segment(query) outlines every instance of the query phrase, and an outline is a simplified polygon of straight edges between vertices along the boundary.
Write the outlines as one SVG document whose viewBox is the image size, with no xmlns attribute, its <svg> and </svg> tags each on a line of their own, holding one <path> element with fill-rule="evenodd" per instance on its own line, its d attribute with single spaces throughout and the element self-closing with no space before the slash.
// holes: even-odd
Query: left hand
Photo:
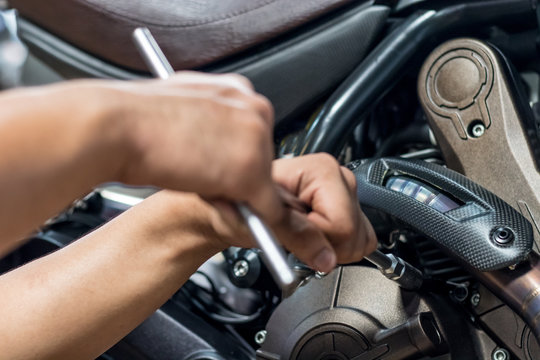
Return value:
<svg viewBox="0 0 540 360">
<path fill-rule="evenodd" d="M 327 154 L 314 154 L 295 158 L 275 160 L 272 168 L 274 181 L 309 207 L 311 211 L 305 213 L 292 209 L 288 210 L 283 220 L 273 228 L 280 242 L 306 264 L 319 271 L 329 272 L 339 263 L 351 263 L 359 260 L 376 249 L 377 241 L 373 228 L 361 210 L 356 196 L 356 180 L 351 171 L 339 165 L 333 157 Z M 214 215 L 212 219 L 213 227 L 219 235 L 220 240 L 230 246 L 252 247 L 254 245 L 245 227 L 222 206 L 218 206 L 223 217 Z"/>
</svg>

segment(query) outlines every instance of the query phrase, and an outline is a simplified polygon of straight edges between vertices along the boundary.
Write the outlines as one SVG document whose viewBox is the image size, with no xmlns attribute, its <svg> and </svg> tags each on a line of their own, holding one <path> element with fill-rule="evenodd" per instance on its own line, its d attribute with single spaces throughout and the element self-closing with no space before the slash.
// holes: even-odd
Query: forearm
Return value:
<svg viewBox="0 0 540 360">
<path fill-rule="evenodd" d="M 115 175 L 119 170 L 119 163 L 125 151 L 123 147 L 120 120 L 107 113 L 112 107 L 104 105 L 112 100 L 106 90 L 101 94 L 88 88 L 89 82 L 74 82 L 66 85 L 20 90 L 4 93 L 0 98 L 0 169 L 0 254 L 48 218 L 63 209 L 73 200 L 89 191 L 92 187 L 106 180 L 115 180 Z"/>
<path fill-rule="evenodd" d="M 207 258 L 221 249 L 202 235 L 212 236 L 208 230 L 207 205 L 192 195 L 179 195 L 178 203 L 183 205 L 178 210 L 178 223 L 168 225 L 163 223 L 163 199 L 150 199 L 82 239 L 57 252 L 0 277 L 0 316 L 2 323 L 0 330 L 0 345 L 3 357 L 11 359 L 92 359 L 119 340 L 167 300 Z"/>
</svg>

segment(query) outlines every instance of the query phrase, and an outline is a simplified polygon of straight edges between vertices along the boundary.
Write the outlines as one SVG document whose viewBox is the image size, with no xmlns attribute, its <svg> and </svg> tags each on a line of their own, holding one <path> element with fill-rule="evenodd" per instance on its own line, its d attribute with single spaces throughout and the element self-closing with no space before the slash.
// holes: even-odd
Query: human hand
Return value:
<svg viewBox="0 0 540 360">
<path fill-rule="evenodd" d="M 155 80 L 106 84 L 114 94 L 115 116 L 125 120 L 125 132 L 130 142 L 130 151 L 119 174 L 119 181 L 135 185 L 154 185 L 169 189 L 194 192 L 211 199 L 222 199 L 247 202 L 268 221 L 275 222 L 281 218 L 283 208 L 271 180 L 271 162 L 273 158 L 273 110 L 267 99 L 255 93 L 249 81 L 238 75 L 212 75 L 181 71 L 167 80 Z"/>
<path fill-rule="evenodd" d="M 356 183 L 354 175 L 347 169 L 340 166 L 334 158 L 326 154 L 314 154 L 291 159 L 281 159 L 273 162 L 273 178 L 276 183 L 309 207 L 310 211 L 306 213 L 293 209 L 287 209 L 282 221 L 273 227 L 280 242 L 300 259 L 314 269 L 327 272 L 334 268 L 337 263 L 348 263 L 361 260 L 363 256 L 368 254 L 376 249 L 377 242 L 373 228 L 359 207 L 356 192 Z M 211 211 L 210 221 L 215 235 L 214 240 L 226 246 L 255 247 L 247 230 L 224 204 L 218 204 L 219 211 Z"/>
<path fill-rule="evenodd" d="M 328 272 L 338 263 L 349 263 L 358 261 L 376 249 L 377 241 L 374 231 L 369 221 L 360 208 L 357 197 L 356 179 L 351 171 L 339 165 L 335 158 L 327 154 L 320 153 L 289 159 L 281 159 L 273 162 L 273 179 L 310 208 L 309 212 L 305 214 L 294 210 L 290 211 L 289 221 L 278 229 L 279 237 L 283 244 L 300 259 L 313 268 L 321 271 Z"/>
</svg>

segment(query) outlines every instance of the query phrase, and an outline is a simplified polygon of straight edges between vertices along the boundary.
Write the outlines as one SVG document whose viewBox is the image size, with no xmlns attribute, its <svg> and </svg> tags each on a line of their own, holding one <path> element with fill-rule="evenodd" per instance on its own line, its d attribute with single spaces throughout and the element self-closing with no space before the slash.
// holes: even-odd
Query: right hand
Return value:
<svg viewBox="0 0 540 360">
<path fill-rule="evenodd" d="M 154 80 L 135 82 L 106 82 L 106 86 L 113 90 L 116 115 L 123 119 L 128 128 L 126 132 L 135 146 L 121 171 L 120 181 L 135 185 L 154 185 L 165 188 L 199 193 L 203 197 L 247 202 L 270 222 L 278 222 L 282 215 L 282 206 L 271 180 L 271 163 L 274 155 L 272 135 L 273 125 L 273 110 L 268 100 L 255 92 L 249 80 L 239 75 L 212 75 L 181 71 L 167 80 Z"/>
<path fill-rule="evenodd" d="M 371 224 L 360 208 L 356 193 L 357 189 L 355 177 L 351 171 L 341 166 L 334 158 L 327 154 L 313 154 L 291 159 L 280 159 L 273 162 L 273 177 L 275 182 L 285 189 L 287 196 L 293 196 L 308 207 L 307 212 L 299 211 L 294 207 L 286 210 L 282 222 L 274 224 L 273 229 L 281 243 L 302 261 L 314 269 L 326 272 L 330 271 L 337 265 L 359 261 L 366 255 L 374 251 L 377 246 L 377 239 Z M 155 210 L 149 211 L 157 219 L 151 222 L 160 233 L 188 232 L 199 235 L 201 241 L 216 252 L 231 246 L 245 247 L 247 248 L 256 246 L 245 224 L 229 204 L 202 201 L 199 197 L 189 194 L 164 191 L 145 201 L 146 204 L 154 204 Z M 171 239 L 181 239 L 181 235 L 172 235 Z"/>
</svg>

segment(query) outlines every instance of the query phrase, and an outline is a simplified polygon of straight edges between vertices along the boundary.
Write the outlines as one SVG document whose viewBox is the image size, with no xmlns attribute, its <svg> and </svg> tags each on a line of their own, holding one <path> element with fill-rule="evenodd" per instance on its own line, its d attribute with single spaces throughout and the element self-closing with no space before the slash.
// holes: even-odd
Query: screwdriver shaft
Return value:
<svg viewBox="0 0 540 360">
<path fill-rule="evenodd" d="M 295 286 L 298 281 L 296 276 L 288 264 L 284 250 L 279 245 L 273 233 L 260 217 L 254 213 L 248 205 L 239 203 L 235 203 L 238 211 L 246 223 L 257 245 L 262 251 L 262 258 L 277 284 L 285 291 L 290 291 L 291 287 Z M 155 77 L 166 79 L 175 72 L 174 71 L 148 28 L 136 28 L 133 33 L 133 39 L 141 55 Z"/>
</svg>

